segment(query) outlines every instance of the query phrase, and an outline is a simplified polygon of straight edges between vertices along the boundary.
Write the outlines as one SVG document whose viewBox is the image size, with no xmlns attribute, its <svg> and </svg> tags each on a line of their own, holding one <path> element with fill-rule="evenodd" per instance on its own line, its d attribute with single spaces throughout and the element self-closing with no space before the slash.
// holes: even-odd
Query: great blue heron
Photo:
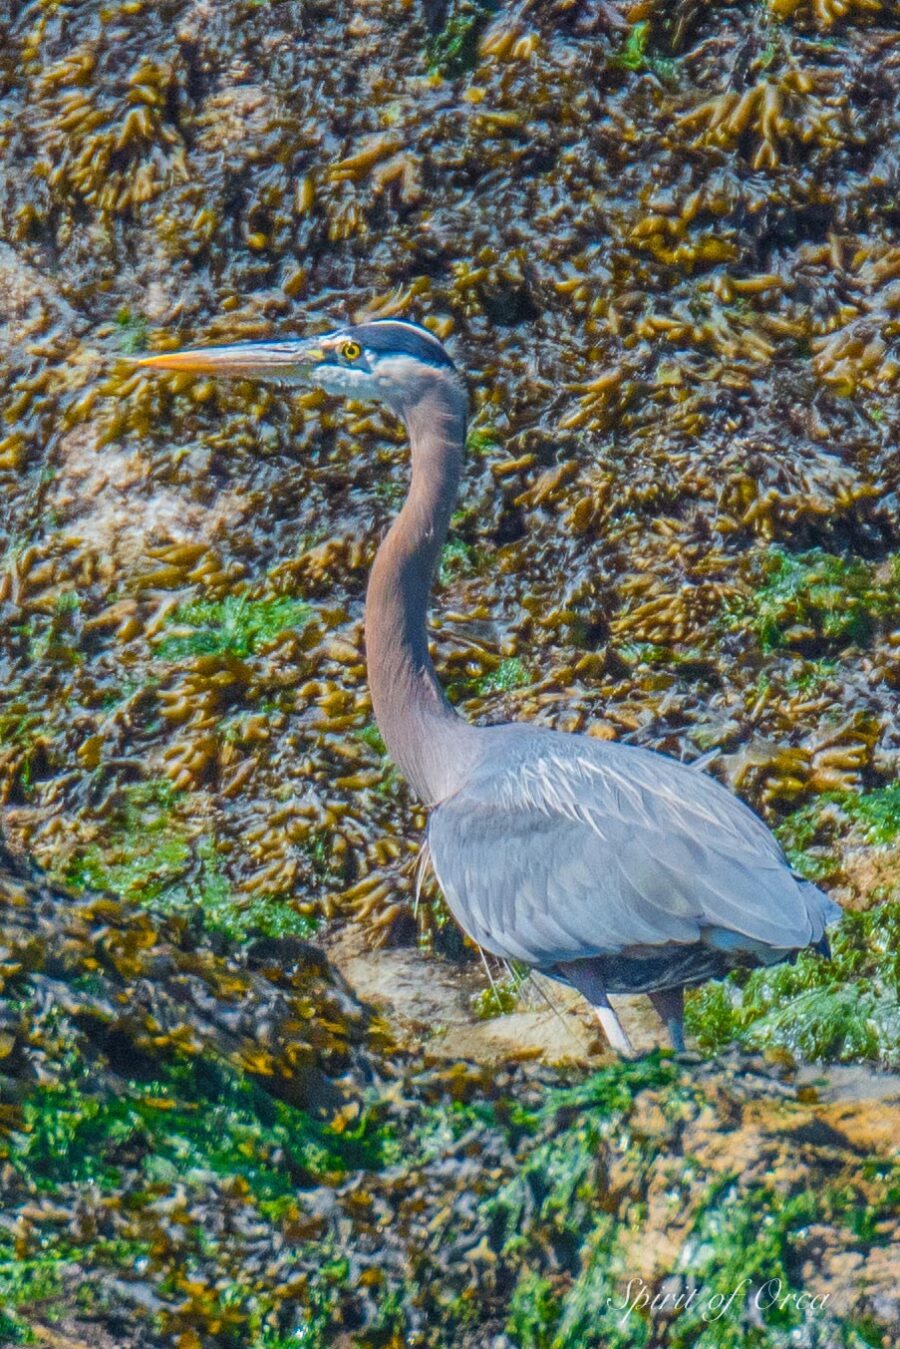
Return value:
<svg viewBox="0 0 900 1349">
<path fill-rule="evenodd" d="M 386 319 L 351 325 L 308 339 L 243 343 L 156 355 L 142 363 L 160 368 L 318 385 L 329 393 L 385 402 L 407 425 L 413 470 L 407 499 L 377 553 L 368 587 L 365 628 L 369 682 L 375 715 L 387 748 L 417 794 L 432 808 L 427 838 L 436 875 L 454 917 L 474 941 L 500 958 L 519 961 L 575 986 L 592 1003 L 610 1045 L 626 1055 L 632 1048 L 607 994 L 648 993 L 676 1048 L 683 1049 L 683 989 L 741 966 L 778 963 L 812 943 L 827 953 L 824 930 L 841 912 L 819 889 L 793 874 L 774 836 L 752 811 L 712 778 L 660 753 L 519 723 L 480 728 L 464 721 L 446 699 L 430 659 L 426 627 L 429 590 L 458 489 L 466 433 L 467 399 L 464 384 L 443 344 L 425 328 L 404 320 Z"/>
</svg>

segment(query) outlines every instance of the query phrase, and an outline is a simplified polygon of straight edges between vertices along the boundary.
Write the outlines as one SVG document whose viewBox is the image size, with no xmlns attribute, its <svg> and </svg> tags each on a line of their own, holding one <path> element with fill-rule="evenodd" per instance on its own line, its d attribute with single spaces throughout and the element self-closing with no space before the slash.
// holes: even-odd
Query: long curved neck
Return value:
<svg viewBox="0 0 900 1349">
<path fill-rule="evenodd" d="M 392 525 L 375 558 L 368 588 L 365 625 L 369 683 L 376 720 L 389 752 L 418 795 L 428 803 L 437 802 L 456 790 L 469 757 L 472 728 L 453 711 L 440 686 L 428 651 L 427 614 L 430 586 L 447 532 L 460 477 L 466 427 L 466 396 L 454 378 L 435 372 L 409 405 L 401 409 L 409 434 L 412 463 L 411 484 L 404 506 Z"/>
</svg>

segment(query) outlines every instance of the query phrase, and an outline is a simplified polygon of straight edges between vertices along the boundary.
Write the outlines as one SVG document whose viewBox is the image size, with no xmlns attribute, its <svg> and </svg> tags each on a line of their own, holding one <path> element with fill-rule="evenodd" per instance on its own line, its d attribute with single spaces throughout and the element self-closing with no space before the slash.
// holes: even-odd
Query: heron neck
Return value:
<svg viewBox="0 0 900 1349">
<path fill-rule="evenodd" d="M 440 686 L 428 651 L 427 616 L 430 588 L 448 528 L 460 478 L 466 426 L 465 394 L 455 381 L 438 374 L 412 406 L 402 409 L 411 444 L 412 476 L 407 498 L 376 555 L 368 588 L 365 623 L 368 676 L 375 717 L 389 753 L 419 796 L 429 804 L 443 799 L 459 786 L 473 729 L 455 713 Z"/>
</svg>

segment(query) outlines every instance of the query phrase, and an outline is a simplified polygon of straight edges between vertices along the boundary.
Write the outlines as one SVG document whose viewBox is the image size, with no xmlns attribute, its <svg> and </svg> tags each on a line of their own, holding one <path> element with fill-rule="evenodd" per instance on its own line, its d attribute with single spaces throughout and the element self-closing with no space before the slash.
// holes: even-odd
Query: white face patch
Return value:
<svg viewBox="0 0 900 1349">
<path fill-rule="evenodd" d="M 346 366 L 334 364 L 324 364 L 310 371 L 309 382 L 318 385 L 330 394 L 361 400 L 382 397 L 381 392 L 371 372 L 363 367 Z"/>
</svg>

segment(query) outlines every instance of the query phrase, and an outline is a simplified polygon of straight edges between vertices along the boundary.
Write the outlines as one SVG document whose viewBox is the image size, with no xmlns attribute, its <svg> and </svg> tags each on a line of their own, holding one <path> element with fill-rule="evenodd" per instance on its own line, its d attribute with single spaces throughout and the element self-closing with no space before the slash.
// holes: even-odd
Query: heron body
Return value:
<svg viewBox="0 0 900 1349">
<path fill-rule="evenodd" d="M 607 994 L 647 992 L 667 1026 L 674 1046 L 682 1048 L 682 990 L 738 966 L 778 963 L 810 944 L 826 949 L 824 931 L 841 912 L 819 889 L 792 873 L 781 849 L 764 822 L 717 781 L 660 753 L 518 723 L 476 728 L 458 716 L 442 692 L 429 654 L 427 632 L 429 592 L 457 493 L 466 431 L 467 398 L 449 354 L 429 331 L 402 320 L 381 320 L 349 326 L 310 340 L 241 344 L 150 357 L 146 365 L 316 383 L 332 393 L 384 401 L 404 420 L 410 439 L 412 470 L 409 492 L 373 563 L 366 604 L 367 666 L 375 716 L 390 754 L 431 812 L 427 837 L 435 873 L 453 915 L 467 934 L 484 949 L 571 983 L 591 1001 L 612 1047 L 626 1054 L 631 1048 Z"/>
</svg>

